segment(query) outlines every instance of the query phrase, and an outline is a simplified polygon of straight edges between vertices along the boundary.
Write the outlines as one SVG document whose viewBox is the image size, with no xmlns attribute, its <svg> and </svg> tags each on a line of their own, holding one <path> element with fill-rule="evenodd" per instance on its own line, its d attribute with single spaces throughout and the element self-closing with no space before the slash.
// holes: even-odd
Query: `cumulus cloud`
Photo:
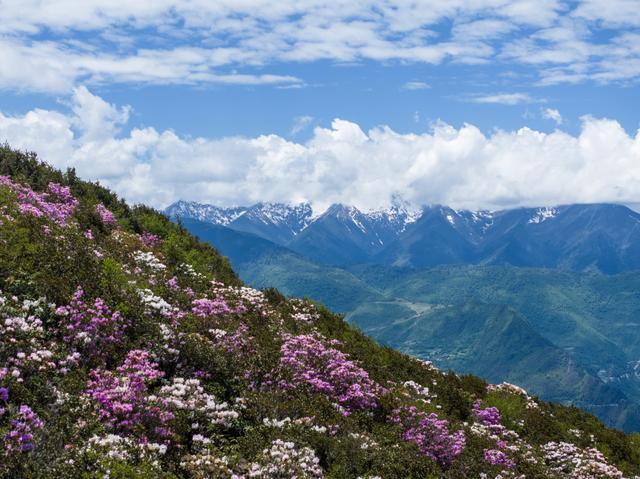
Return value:
<svg viewBox="0 0 640 479">
<path fill-rule="evenodd" d="M 153 128 L 134 128 L 124 135 L 120 129 L 127 120 L 128 109 L 109 104 L 82 87 L 75 91 L 67 113 L 37 109 L 20 116 L 0 115 L 0 141 L 6 140 L 15 147 L 37 151 L 43 159 L 60 168 L 75 167 L 81 176 L 102 181 L 129 200 L 163 207 L 178 199 L 197 200 L 221 205 L 248 204 L 259 201 L 312 202 L 319 210 L 337 201 L 369 209 L 384 206 L 397 194 L 416 204 L 440 203 L 462 208 L 504 208 L 525 205 L 548 205 L 577 202 L 599 202 L 640 203 L 640 131 L 631 136 L 615 120 L 583 117 L 580 134 L 573 135 L 560 131 L 546 133 L 525 128 L 514 131 L 497 131 L 487 135 L 470 123 L 458 128 L 440 122 L 427 132 L 402 134 L 384 126 L 365 131 L 357 124 L 336 118 L 329 127 L 317 127 L 307 142 L 291 141 L 277 135 L 265 135 L 253 138 L 231 137 L 217 139 L 181 137 L 170 131 L 158 131 Z"/>
<path fill-rule="evenodd" d="M 509 61 L 535 69 L 542 84 L 592 80 L 603 82 L 636 79 L 640 74 L 640 39 L 634 29 L 640 25 L 636 0 L 427 0 L 414 1 L 280 0 L 276 4 L 269 0 L 221 0 L 213 2 L 198 0 L 158 0 L 151 2 L 120 0 L 3 0 L 0 27 L 0 88 L 68 93 L 76 84 L 110 82 L 156 84 L 221 84 L 303 86 L 303 79 L 268 71 L 271 66 L 322 60 L 345 63 L 363 61 L 440 64 L 446 61 L 473 65 Z"/>
</svg>

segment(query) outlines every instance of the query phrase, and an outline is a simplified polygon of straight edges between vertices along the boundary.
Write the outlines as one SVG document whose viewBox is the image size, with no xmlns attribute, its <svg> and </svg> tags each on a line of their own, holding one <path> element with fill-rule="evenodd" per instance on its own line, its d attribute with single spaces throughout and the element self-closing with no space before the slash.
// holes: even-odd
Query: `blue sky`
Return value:
<svg viewBox="0 0 640 479">
<path fill-rule="evenodd" d="M 333 200 L 378 208 L 398 193 L 415 203 L 445 203 L 475 208 L 599 201 L 640 203 L 640 114 L 640 11 L 637 0 L 448 0 L 324 1 L 202 0 L 141 2 L 113 0 L 3 1 L 0 16 L 0 57 L 6 65 L 0 70 L 0 137 L 19 147 L 36 150 L 46 160 L 59 167 L 75 166 L 81 174 L 108 184 L 130 200 L 147 202 L 160 207 L 180 197 L 229 205 L 260 200 L 292 202 L 306 200 L 322 206 Z"/>
</svg>

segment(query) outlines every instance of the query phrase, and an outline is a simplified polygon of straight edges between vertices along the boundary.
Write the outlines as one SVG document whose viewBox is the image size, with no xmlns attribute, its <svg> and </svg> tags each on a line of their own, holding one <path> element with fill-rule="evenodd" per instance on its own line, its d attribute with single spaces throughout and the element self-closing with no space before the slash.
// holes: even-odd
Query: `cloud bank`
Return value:
<svg viewBox="0 0 640 479">
<path fill-rule="evenodd" d="M 0 115 L 0 141 L 6 140 L 14 147 L 36 151 L 45 160 L 59 168 L 73 167 L 84 177 L 99 180 L 130 201 L 163 207 L 178 199 L 196 200 L 220 205 L 249 204 L 259 201 L 312 202 L 315 208 L 321 209 L 335 202 L 352 204 L 364 209 L 382 207 L 389 203 L 393 195 L 400 195 L 416 205 L 437 203 L 472 209 L 592 202 L 640 203 L 640 131 L 631 137 L 615 120 L 584 117 L 580 133 L 576 137 L 561 131 L 545 133 L 525 128 L 514 131 L 496 131 L 488 136 L 470 123 L 458 128 L 440 122 L 424 133 L 401 134 L 383 126 L 364 132 L 357 124 L 336 118 L 329 127 L 317 127 L 308 141 L 300 143 L 275 135 L 265 135 L 257 137 L 187 138 L 152 128 L 134 128 L 125 134 L 121 131 L 128 123 L 129 109 L 109 104 L 83 87 L 76 88 L 68 112 L 35 109 L 19 116 Z"/>
<path fill-rule="evenodd" d="M 178 84 L 304 85 L 304 79 L 269 70 L 286 68 L 286 64 L 319 61 L 441 64 L 447 61 L 470 65 L 497 64 L 532 68 L 539 84 L 576 83 L 590 80 L 602 83 L 634 81 L 640 76 L 640 18 L 637 0 L 367 0 L 355 2 L 348 0 L 217 0 L 156 0 L 152 2 L 117 0 L 3 0 L 0 18 L 0 88 L 67 94 L 74 85 L 103 83 Z"/>
</svg>

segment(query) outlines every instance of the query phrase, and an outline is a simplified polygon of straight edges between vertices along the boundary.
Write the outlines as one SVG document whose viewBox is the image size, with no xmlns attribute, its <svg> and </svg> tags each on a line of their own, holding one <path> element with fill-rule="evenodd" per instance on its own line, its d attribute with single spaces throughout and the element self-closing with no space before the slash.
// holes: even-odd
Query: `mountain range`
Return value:
<svg viewBox="0 0 640 479">
<path fill-rule="evenodd" d="M 190 202 L 180 201 L 168 207 L 165 212 L 174 219 L 193 219 L 256 235 L 320 263 L 343 267 L 364 263 L 419 268 L 451 264 L 503 265 L 552 268 L 577 271 L 596 271 L 609 274 L 640 269 L 640 214 L 622 205 L 608 204 L 592 204 L 534 208 L 521 208 L 499 211 L 478 211 L 458 210 L 444 206 L 429 206 L 415 211 L 399 200 L 386 210 L 363 212 L 353 206 L 334 204 L 316 217 L 309 203 L 291 206 L 274 203 L 261 203 L 248 207 L 222 208 Z"/>
</svg>

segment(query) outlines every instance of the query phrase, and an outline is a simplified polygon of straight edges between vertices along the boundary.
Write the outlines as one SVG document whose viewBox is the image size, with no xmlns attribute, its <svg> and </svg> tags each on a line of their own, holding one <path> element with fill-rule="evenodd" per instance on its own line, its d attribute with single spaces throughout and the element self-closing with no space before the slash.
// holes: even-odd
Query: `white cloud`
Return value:
<svg viewBox="0 0 640 479">
<path fill-rule="evenodd" d="M 600 31 L 603 25 L 607 25 L 609 16 L 604 12 L 601 16 L 589 18 L 589 22 L 582 18 L 563 18 L 552 27 L 541 29 L 525 38 L 516 38 L 505 46 L 499 56 L 502 60 L 512 61 L 538 68 L 539 84 L 543 86 L 565 83 L 581 83 L 589 80 L 603 84 L 613 82 L 626 82 L 640 78 L 640 34 L 632 30 L 628 31 L 622 29 L 607 31 L 603 36 Z M 607 10 L 602 2 L 603 12 Z M 595 0 L 590 4 L 600 3 Z M 574 14 L 578 16 L 579 8 Z"/>
<path fill-rule="evenodd" d="M 199 48 L 181 48 L 150 50 L 139 50 L 130 54 L 115 55 L 111 52 L 81 51 L 50 41 L 23 43 L 15 39 L 0 38 L 0 88 L 59 93 L 67 93 L 80 81 L 96 84 L 112 83 L 181 84 L 295 85 L 303 83 L 300 79 L 289 75 L 251 74 L 233 72 L 223 73 L 217 71 L 231 62 L 226 53 Z"/>
<path fill-rule="evenodd" d="M 119 108 L 106 102 L 101 98 L 90 93 L 84 85 L 74 89 L 72 100 L 72 110 L 74 114 L 72 125 L 81 133 L 79 140 L 84 143 L 95 141 L 101 141 L 112 137 L 118 133 L 122 125 L 126 124 L 129 118 L 130 107 Z"/>
<path fill-rule="evenodd" d="M 637 0 L 582 0 L 577 3 L 564 0 L 365 0 L 356 2 L 345 0 L 240 0 L 158 0 L 151 2 L 123 0 L 3 0 L 0 27 L 0 88 L 66 93 L 80 83 L 203 84 L 208 83 L 302 85 L 302 79 L 267 71 L 272 65 L 323 60 L 346 63 L 364 61 L 440 64 L 446 60 L 470 65 L 509 61 L 539 71 L 543 84 L 592 80 L 601 82 L 624 81 L 640 77 L 640 37 L 631 30 L 640 24 Z M 605 28 L 620 28 L 601 35 Z"/>
<path fill-rule="evenodd" d="M 636 27 L 640 26 L 640 9 L 637 0 L 582 0 L 574 12 L 573 16 L 590 20 L 603 22 L 609 27 L 629 26 Z"/>
<path fill-rule="evenodd" d="M 515 105 L 525 103 L 532 103 L 540 101 L 525 93 L 497 93 L 495 94 L 474 96 L 466 98 L 468 99 L 466 100 L 474 103 L 493 104 Z"/>
<path fill-rule="evenodd" d="M 303 116 L 299 116 L 294 119 L 293 125 L 290 131 L 290 135 L 294 136 L 306 129 L 314 120 L 313 116 L 305 115 Z"/>
<path fill-rule="evenodd" d="M 254 138 L 230 137 L 219 139 L 181 137 L 170 131 L 134 128 L 127 134 L 117 133 L 129 110 L 108 104 L 84 89 L 77 89 L 71 102 L 72 110 L 66 113 L 36 109 L 20 116 L 0 115 L 0 141 L 7 140 L 15 147 L 37 151 L 43 159 L 60 168 L 73 167 L 85 178 L 101 180 L 130 201 L 147 203 L 160 207 L 181 198 L 226 205 L 270 201 L 296 202 L 308 199 L 320 208 L 334 202 L 350 203 L 365 208 L 381 206 L 397 193 L 414 203 L 439 203 L 468 208 L 494 208 L 579 202 L 601 202 L 640 203 L 640 131 L 631 137 L 615 120 L 584 117 L 580 133 L 576 136 L 560 131 L 545 133 L 525 128 L 514 131 L 499 131 L 486 135 L 473 125 L 467 124 L 458 129 L 442 123 L 425 133 L 400 134 L 387 127 L 379 127 L 365 132 L 355 123 L 336 118 L 329 128 L 316 128 L 307 142 L 291 141 L 276 135 L 265 135 Z"/>
<path fill-rule="evenodd" d="M 551 108 L 547 108 L 542 110 L 542 118 L 554 121 L 557 125 L 559 125 L 563 123 L 563 118 L 559 111 L 559 110 Z"/>
<path fill-rule="evenodd" d="M 428 83 L 421 81 L 410 81 L 403 84 L 402 89 L 405 90 L 421 90 L 430 88 L 430 85 Z"/>
</svg>

